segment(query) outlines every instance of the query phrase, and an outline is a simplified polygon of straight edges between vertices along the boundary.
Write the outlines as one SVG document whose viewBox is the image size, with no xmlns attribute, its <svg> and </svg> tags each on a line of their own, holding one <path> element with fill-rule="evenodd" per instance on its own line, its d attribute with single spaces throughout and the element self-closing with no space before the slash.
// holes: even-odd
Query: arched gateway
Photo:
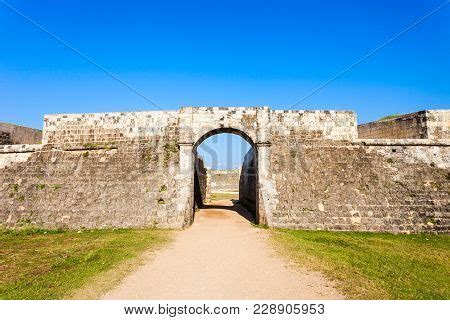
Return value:
<svg viewBox="0 0 450 320">
<path fill-rule="evenodd" d="M 256 202 L 256 222 L 262 224 L 270 223 L 270 205 L 274 202 L 275 196 L 274 184 L 268 175 L 269 169 L 270 146 L 269 135 L 269 108 L 264 107 L 260 108 L 181 108 L 179 125 L 180 131 L 180 173 L 182 177 L 183 184 L 179 200 L 186 200 L 180 204 L 179 210 L 187 211 L 185 224 L 192 223 L 194 214 L 193 209 L 193 197 L 188 195 L 194 195 L 194 180 L 196 149 L 204 140 L 213 135 L 221 133 L 230 133 L 239 135 L 251 145 L 254 150 L 257 171 Z"/>
<path fill-rule="evenodd" d="M 426 111 L 423 115 L 427 131 L 427 139 L 402 139 L 366 140 L 357 139 L 356 115 L 350 111 L 304 110 L 272 110 L 267 107 L 237 108 L 186 107 L 179 110 L 116 113 L 45 115 L 42 144 L 5 146 L 0 149 L 0 223 L 12 227 L 26 220 L 46 228 L 74 228 L 140 227 L 179 228 L 189 227 L 193 220 L 194 166 L 196 146 L 210 135 L 222 132 L 239 134 L 256 149 L 258 222 L 279 228 L 412 232 L 424 231 L 448 232 L 449 180 L 450 155 L 448 138 L 450 111 Z M 373 125 L 365 128 L 366 135 L 377 134 L 390 128 L 397 132 L 402 124 L 396 120 L 394 124 Z"/>
<path fill-rule="evenodd" d="M 208 195 L 208 175 L 212 179 L 204 165 L 203 160 L 198 154 L 198 147 L 207 139 L 218 134 L 232 134 L 240 137 L 247 142 L 250 148 L 245 156 L 241 165 L 239 184 L 239 203 L 246 208 L 251 217 L 249 220 L 254 223 L 265 223 L 263 217 L 260 217 L 258 207 L 258 164 L 257 160 L 258 156 L 258 147 L 248 135 L 242 131 L 234 128 L 222 128 L 212 130 L 203 135 L 193 146 L 194 168 L 194 208 L 196 209 L 203 205 Z"/>
</svg>

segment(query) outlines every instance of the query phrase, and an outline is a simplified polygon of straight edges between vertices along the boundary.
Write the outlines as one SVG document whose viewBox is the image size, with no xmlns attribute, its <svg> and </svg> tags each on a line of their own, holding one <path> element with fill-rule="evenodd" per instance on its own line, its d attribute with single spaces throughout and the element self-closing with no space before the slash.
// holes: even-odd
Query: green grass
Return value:
<svg viewBox="0 0 450 320">
<path fill-rule="evenodd" d="M 449 235 L 397 235 L 381 233 L 306 231 L 282 230 L 273 230 L 273 238 L 280 249 L 300 265 L 309 269 L 322 271 L 327 277 L 336 281 L 337 288 L 350 298 L 363 299 L 450 299 L 450 240 Z"/>
<path fill-rule="evenodd" d="M 145 251 L 158 248 L 169 240 L 169 231 L 146 229 L 96 230 L 79 232 L 73 231 L 49 231 L 36 229 L 12 230 L 0 229 L 0 299 L 60 299 L 69 298 L 72 293 L 86 285 L 91 285 L 96 277 L 137 258 Z M 110 283 L 118 279 L 110 279 Z"/>
<path fill-rule="evenodd" d="M 402 115 L 398 113 L 390 115 L 389 115 L 381 118 L 376 121 L 381 121 L 386 120 L 393 119 L 398 117 Z"/>
<path fill-rule="evenodd" d="M 235 200 L 239 199 L 239 195 L 235 193 L 231 192 L 213 192 L 215 193 L 211 193 L 211 198 L 210 196 L 211 201 L 224 200 Z"/>
</svg>

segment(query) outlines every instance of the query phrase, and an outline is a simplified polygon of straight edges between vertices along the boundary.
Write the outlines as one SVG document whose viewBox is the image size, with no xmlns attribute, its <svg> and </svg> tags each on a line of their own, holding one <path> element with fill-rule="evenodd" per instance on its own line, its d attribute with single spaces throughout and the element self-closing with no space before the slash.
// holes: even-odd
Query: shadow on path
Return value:
<svg viewBox="0 0 450 320">
<path fill-rule="evenodd" d="M 204 204 L 199 208 L 202 209 L 217 209 L 234 211 L 251 223 L 255 223 L 255 216 L 236 200 L 230 200 L 230 205 L 214 204 L 215 203 L 209 204 Z M 224 202 L 222 201 L 215 201 L 218 202 Z"/>
</svg>

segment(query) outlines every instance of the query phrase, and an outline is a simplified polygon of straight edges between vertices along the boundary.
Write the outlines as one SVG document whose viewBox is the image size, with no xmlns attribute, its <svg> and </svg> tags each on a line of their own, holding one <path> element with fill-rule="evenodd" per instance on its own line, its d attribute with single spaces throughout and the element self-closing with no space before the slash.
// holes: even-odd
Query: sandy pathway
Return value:
<svg viewBox="0 0 450 320">
<path fill-rule="evenodd" d="M 167 248 L 156 254 L 155 258 L 124 279 L 118 287 L 105 295 L 103 299 L 339 299 L 343 298 L 321 274 L 295 268 L 285 259 L 279 256 L 268 242 L 268 230 L 252 227 L 244 217 L 246 212 L 226 200 L 214 202 L 214 206 L 200 210 L 196 215 L 194 224 L 186 230 L 177 232 L 174 242 Z"/>
</svg>

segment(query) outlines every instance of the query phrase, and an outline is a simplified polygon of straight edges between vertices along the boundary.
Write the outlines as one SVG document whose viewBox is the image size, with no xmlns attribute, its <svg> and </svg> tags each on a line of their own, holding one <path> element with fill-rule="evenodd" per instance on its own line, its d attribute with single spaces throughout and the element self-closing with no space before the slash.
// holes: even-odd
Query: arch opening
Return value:
<svg viewBox="0 0 450 320">
<path fill-rule="evenodd" d="M 245 133 L 237 129 L 228 128 L 213 129 L 200 137 L 193 147 L 194 169 L 194 209 L 194 219 L 196 210 L 203 208 L 216 208 L 224 206 L 231 206 L 233 210 L 251 222 L 259 223 L 258 210 L 258 192 L 257 147 L 251 138 Z"/>
</svg>

